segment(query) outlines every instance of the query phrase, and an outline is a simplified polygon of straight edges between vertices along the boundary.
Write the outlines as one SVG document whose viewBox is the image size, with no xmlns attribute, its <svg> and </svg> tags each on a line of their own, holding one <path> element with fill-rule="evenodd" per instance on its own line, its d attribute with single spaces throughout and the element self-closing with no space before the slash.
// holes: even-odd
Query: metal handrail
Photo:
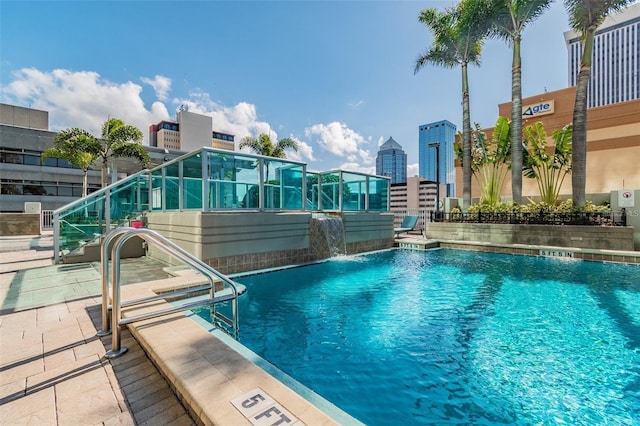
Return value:
<svg viewBox="0 0 640 426">
<path fill-rule="evenodd" d="M 224 322 L 231 327 L 233 337 L 238 339 L 237 298 L 239 294 L 238 286 L 230 278 L 214 269 L 161 235 L 155 231 L 143 228 L 116 228 L 103 241 L 101 249 L 102 279 L 102 329 L 98 333 L 99 337 L 112 333 L 112 349 L 106 355 L 109 359 L 122 355 L 127 349 L 121 346 L 120 337 L 120 326 L 139 320 L 152 318 L 204 305 L 214 305 L 221 302 L 231 301 L 232 311 L 232 319 Z M 121 303 L 120 296 L 120 252 L 125 242 L 134 236 L 138 236 L 147 242 L 154 244 L 166 253 L 176 257 L 200 273 L 209 280 L 210 286 L 190 289 L 192 291 L 201 291 L 206 289 L 211 291 L 211 298 L 203 301 L 192 302 L 175 307 L 148 313 L 125 319 L 121 319 L 121 310 L 123 306 L 130 306 L 168 297 L 174 294 L 185 294 L 185 290 L 180 290 Z M 108 294 L 110 279 L 108 271 L 108 248 L 112 241 L 115 241 L 111 251 L 112 266 L 111 271 L 111 278 L 113 279 L 111 299 L 111 317 L 109 322 L 109 299 Z M 216 297 L 215 286 L 216 278 L 228 284 L 231 293 Z M 106 329 L 111 321 L 111 330 Z"/>
</svg>

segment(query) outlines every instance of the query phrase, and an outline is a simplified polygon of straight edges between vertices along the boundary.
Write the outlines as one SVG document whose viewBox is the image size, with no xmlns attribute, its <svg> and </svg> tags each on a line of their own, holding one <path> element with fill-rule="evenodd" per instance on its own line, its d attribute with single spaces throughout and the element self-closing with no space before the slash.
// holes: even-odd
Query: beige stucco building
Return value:
<svg viewBox="0 0 640 426">
<path fill-rule="evenodd" d="M 636 189 L 640 187 L 640 99 L 604 106 L 587 109 L 587 176 L 586 189 L 587 197 L 597 203 L 609 199 L 610 192 L 624 188 Z M 572 122 L 576 87 L 563 89 L 522 99 L 524 127 L 539 121 L 543 124 L 550 141 L 554 130 L 559 129 Z M 535 199 L 539 194 L 535 179 L 523 178 L 522 198 L 529 197 Z M 462 169 L 456 160 L 456 196 L 462 198 Z M 562 185 L 561 198 L 571 198 L 571 178 L 569 174 Z M 511 200 L 511 178 L 509 173 L 502 190 L 503 200 Z M 498 105 L 498 115 L 507 117 L 511 116 L 511 102 Z M 475 181 L 472 181 L 472 196 L 477 199 L 480 195 L 480 189 Z M 485 129 L 489 137 L 492 129 Z"/>
<path fill-rule="evenodd" d="M 149 126 L 149 144 L 153 147 L 164 148 L 189 152 L 196 150 L 204 146 L 210 146 L 217 149 L 235 150 L 234 135 L 216 131 L 212 131 L 212 117 L 190 112 L 185 109 L 180 109 L 177 114 L 177 121 L 163 121 Z M 210 145 L 203 145 L 206 141 L 210 141 Z"/>
</svg>

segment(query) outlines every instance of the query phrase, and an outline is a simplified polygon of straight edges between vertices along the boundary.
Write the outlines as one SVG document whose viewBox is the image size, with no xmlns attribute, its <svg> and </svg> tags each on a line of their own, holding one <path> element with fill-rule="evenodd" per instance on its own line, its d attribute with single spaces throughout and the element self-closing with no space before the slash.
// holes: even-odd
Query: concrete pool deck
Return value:
<svg viewBox="0 0 640 426">
<path fill-rule="evenodd" d="M 110 346 L 110 338 L 97 339 L 96 329 L 100 316 L 100 297 L 94 291 L 100 288 L 99 273 L 90 265 L 73 268 L 52 265 L 53 250 L 52 235 L 45 235 L 38 237 L 0 237 L 0 422 L 4 425 L 67 425 L 90 424 L 115 425 L 154 424 L 191 425 L 195 423 L 152 363 L 127 330 L 123 329 L 123 341 L 129 348 L 128 356 L 108 361 L 103 357 Z"/>
<path fill-rule="evenodd" d="M 119 358 L 107 359 L 104 354 L 111 348 L 111 337 L 96 338 L 101 316 L 99 264 L 52 265 L 52 236 L 36 237 L 0 237 L 0 419 L 1 424 L 49 424 L 66 425 L 89 424 L 166 424 L 177 425 L 208 424 L 231 425 L 270 424 L 279 419 L 289 419 L 284 424 L 332 425 L 339 423 L 231 348 L 195 322 L 180 313 L 135 323 L 122 328 L 122 345 L 129 350 Z M 156 288 L 171 285 L 171 279 L 160 274 L 150 281 L 136 282 L 135 277 L 142 275 L 148 278 L 154 265 L 143 265 L 123 259 L 122 267 L 123 297 L 128 298 L 146 294 Z"/>
</svg>

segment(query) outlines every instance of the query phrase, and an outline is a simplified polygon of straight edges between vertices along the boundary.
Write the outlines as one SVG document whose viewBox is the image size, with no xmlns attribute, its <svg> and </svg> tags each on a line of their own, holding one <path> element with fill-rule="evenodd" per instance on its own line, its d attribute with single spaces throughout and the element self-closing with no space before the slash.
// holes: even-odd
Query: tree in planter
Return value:
<svg viewBox="0 0 640 426">
<path fill-rule="evenodd" d="M 54 147 L 48 149 L 43 152 L 41 159 L 43 162 L 50 158 L 60 158 L 81 169 L 83 173 L 82 184 L 82 197 L 87 196 L 88 178 L 88 170 L 98 157 L 96 152 L 96 148 L 99 144 L 95 137 L 85 130 L 77 128 L 71 128 L 59 131 L 54 138 Z"/>
<path fill-rule="evenodd" d="M 273 143 L 269 135 L 262 132 L 257 138 L 247 136 L 243 138 L 239 145 L 239 149 L 248 148 L 253 152 L 260 155 L 277 158 L 286 158 L 286 150 L 290 149 L 297 153 L 298 147 L 298 143 L 294 140 L 290 138 L 285 138 L 278 140 L 276 144 Z M 251 206 L 257 207 L 257 192 L 249 190 L 249 202 Z M 267 161 L 266 166 L 266 171 L 265 182 L 274 185 L 279 185 L 279 180 L 269 180 L 269 164 Z"/>
<path fill-rule="evenodd" d="M 426 26 L 434 36 L 431 46 L 416 60 L 414 74 L 429 64 L 450 68 L 460 66 L 462 81 L 462 103 L 463 115 L 462 148 L 463 190 L 463 210 L 467 210 L 471 203 L 471 133 L 468 70 L 469 64 L 479 65 L 482 43 L 489 30 L 492 21 L 488 19 L 487 2 L 479 0 L 463 0 L 454 7 L 441 12 L 433 8 L 422 10 L 418 20 Z"/>
<path fill-rule="evenodd" d="M 275 145 L 268 134 L 261 133 L 256 139 L 250 136 L 243 138 L 239 145 L 240 150 L 246 147 L 250 149 L 253 152 L 260 155 L 278 158 L 286 158 L 286 150 L 290 149 L 297 153 L 298 147 L 298 143 L 294 140 L 290 138 L 279 139 Z"/>
<path fill-rule="evenodd" d="M 571 124 L 553 132 L 552 136 L 554 143 L 553 147 L 547 147 L 547 134 L 541 122 L 532 125 L 527 126 L 524 131 L 526 149 L 524 151 L 523 172 L 526 177 L 536 179 L 541 198 L 541 202 L 549 206 L 554 206 L 558 200 L 561 187 L 567 174 L 572 172 L 572 144 L 573 128 Z"/>
<path fill-rule="evenodd" d="M 510 167 L 511 142 L 510 121 L 505 117 L 498 117 L 490 141 L 485 133 L 480 130 L 480 126 L 476 123 L 476 129 L 472 132 L 471 163 L 472 174 L 481 189 L 480 204 L 492 206 L 498 204 L 504 183 Z M 459 161 L 462 161 L 461 134 L 454 145 L 454 150 Z"/>
<path fill-rule="evenodd" d="M 521 54 L 521 44 L 522 34 L 526 26 L 543 14 L 553 1 L 550 0 L 489 0 L 491 9 L 489 15 L 493 23 L 491 36 L 503 39 L 512 46 L 512 94 L 511 117 L 511 145 L 512 192 L 513 200 L 518 204 L 522 202 L 522 167 L 523 163 L 522 142 L 522 101 L 521 78 L 522 71 Z"/>
<path fill-rule="evenodd" d="M 142 132 L 134 126 L 125 124 L 122 120 L 115 118 L 110 118 L 102 125 L 101 138 L 95 148 L 95 152 L 98 158 L 102 160 L 102 187 L 108 186 L 108 161 L 113 158 L 122 157 L 135 158 L 142 168 L 147 168 L 150 163 L 150 158 L 148 153 L 142 145 Z"/>
<path fill-rule="evenodd" d="M 572 163 L 572 195 L 574 204 L 577 208 L 584 206 L 586 201 L 586 165 L 587 143 L 587 97 L 593 57 L 593 47 L 596 29 L 608 15 L 621 9 L 631 3 L 633 0 L 564 0 L 565 7 L 568 13 L 570 25 L 580 38 L 583 50 L 580 62 L 580 69 L 577 80 L 573 117 L 572 121 L 574 128 Z"/>
</svg>

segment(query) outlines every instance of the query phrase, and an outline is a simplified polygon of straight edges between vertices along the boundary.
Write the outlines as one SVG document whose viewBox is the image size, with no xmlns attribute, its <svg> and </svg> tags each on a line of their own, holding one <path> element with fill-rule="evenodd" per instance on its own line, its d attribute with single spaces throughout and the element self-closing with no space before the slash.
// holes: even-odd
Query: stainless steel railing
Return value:
<svg viewBox="0 0 640 426">
<path fill-rule="evenodd" d="M 245 288 L 209 266 L 155 231 L 144 228 L 132 228 L 124 227 L 113 230 L 105 238 L 101 246 L 102 292 L 102 328 L 97 333 L 100 337 L 112 334 L 112 349 L 105 354 L 109 359 L 122 355 L 127 349 L 121 345 L 120 330 L 121 326 L 137 321 L 161 316 L 201 306 L 210 305 L 212 309 L 212 319 L 219 327 L 236 339 L 238 338 L 238 324 L 237 297 L 245 292 Z M 153 296 L 122 302 L 120 295 L 120 252 L 125 242 L 135 236 L 139 237 L 168 254 L 177 258 L 203 275 L 209 281 L 209 285 L 174 291 Z M 128 307 L 171 297 L 188 295 L 189 293 L 207 291 L 211 291 L 208 299 L 184 303 L 173 307 L 130 317 L 122 318 L 122 309 Z M 224 302 L 231 302 L 231 319 L 215 311 L 215 305 Z M 109 248 L 111 244 L 111 272 L 109 274 Z M 215 284 L 220 280 L 224 287 L 217 291 Z M 109 287 L 111 287 L 111 297 L 109 297 Z"/>
</svg>

